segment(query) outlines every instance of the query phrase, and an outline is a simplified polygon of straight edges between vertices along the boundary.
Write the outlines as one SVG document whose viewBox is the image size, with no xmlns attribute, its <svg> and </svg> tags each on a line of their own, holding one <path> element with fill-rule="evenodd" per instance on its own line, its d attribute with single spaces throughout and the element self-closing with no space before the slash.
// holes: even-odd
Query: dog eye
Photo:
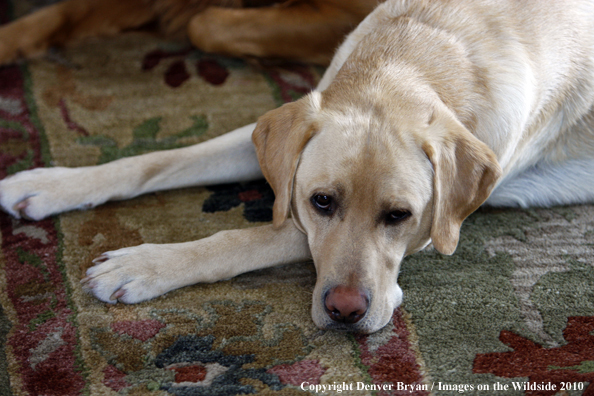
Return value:
<svg viewBox="0 0 594 396">
<path fill-rule="evenodd" d="M 331 196 L 324 194 L 317 194 L 312 197 L 311 201 L 315 208 L 319 210 L 328 214 L 332 212 L 333 200 Z"/>
<path fill-rule="evenodd" d="M 405 220 L 413 214 L 409 211 L 405 210 L 397 210 L 389 212 L 386 216 L 385 220 L 388 225 L 394 225 L 399 223 Z"/>
</svg>

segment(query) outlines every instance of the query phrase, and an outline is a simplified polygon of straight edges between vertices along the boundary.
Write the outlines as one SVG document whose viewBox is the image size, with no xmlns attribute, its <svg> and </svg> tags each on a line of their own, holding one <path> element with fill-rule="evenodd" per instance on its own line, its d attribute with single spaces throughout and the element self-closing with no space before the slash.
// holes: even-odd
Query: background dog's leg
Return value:
<svg viewBox="0 0 594 396">
<path fill-rule="evenodd" d="M 255 124 L 251 124 L 234 131 L 194 146 L 173 150 L 155 152 L 139 156 L 125 158 L 98 166 L 75 168 L 40 168 L 19 173 L 0 181 L 0 207 L 17 218 L 22 217 L 38 220 L 53 214 L 75 209 L 83 209 L 93 207 L 109 200 L 127 199 L 148 192 L 198 185 L 205 185 L 254 180 L 263 177 L 259 165 L 251 137 Z"/>
<path fill-rule="evenodd" d="M 576 204 L 588 202 L 594 202 L 594 162 L 594 158 L 585 158 L 565 161 L 560 163 L 548 162 L 544 161 L 530 168 L 513 178 L 504 180 L 494 191 L 486 203 L 491 206 L 514 207 L 520 207 L 524 208 L 536 206 L 541 207 Z"/>
<path fill-rule="evenodd" d="M 145 0 L 67 0 L 39 10 L 4 26 L 0 27 L 0 65 L 16 60 L 20 57 L 31 57 L 45 52 L 50 46 L 64 44 L 91 36 L 112 35 L 127 29 L 135 28 L 143 25 L 155 18 L 154 12 Z"/>
<path fill-rule="evenodd" d="M 594 129 L 594 107 L 577 122 L 568 127 L 564 132 L 559 134 L 559 142 L 549 145 L 550 152 L 536 164 L 515 174 L 508 175 L 503 179 L 490 196 L 486 203 L 492 206 L 523 207 L 537 206 L 541 207 L 576 204 L 594 202 Z"/>
<path fill-rule="evenodd" d="M 118 300 L 127 303 L 135 303 L 153 298 L 172 290 L 189 285 L 204 282 L 208 283 L 230 278 L 245 272 L 283 264 L 304 261 L 311 258 L 306 235 L 297 229 L 291 221 L 287 221 L 281 228 L 275 229 L 270 225 L 240 230 L 222 231 L 210 237 L 193 242 L 160 245 L 146 244 L 105 253 L 94 261 L 97 265 L 87 270 L 87 277 L 82 280 L 84 287 L 102 301 L 114 303 Z"/>
<path fill-rule="evenodd" d="M 283 58 L 323 64 L 329 63 L 336 48 L 345 35 L 351 30 L 378 4 L 374 1 L 359 1 L 356 9 L 344 9 L 329 2 L 299 1 L 290 1 L 283 5 L 269 7 L 238 9 L 211 7 L 193 17 L 188 26 L 188 35 L 195 46 L 208 52 L 222 53 L 240 57 Z"/>
</svg>

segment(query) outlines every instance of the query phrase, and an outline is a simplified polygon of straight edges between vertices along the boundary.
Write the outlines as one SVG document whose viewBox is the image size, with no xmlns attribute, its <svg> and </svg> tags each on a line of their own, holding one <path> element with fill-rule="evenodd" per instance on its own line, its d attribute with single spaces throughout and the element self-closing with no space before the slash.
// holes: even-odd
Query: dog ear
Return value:
<svg viewBox="0 0 594 396">
<path fill-rule="evenodd" d="M 434 117 L 429 129 L 429 135 L 422 145 L 424 151 L 433 165 L 434 171 L 433 187 L 434 191 L 433 202 L 433 214 L 431 236 L 434 247 L 442 254 L 450 255 L 454 253 L 458 243 L 461 225 L 464 220 L 482 204 L 486 201 L 500 176 L 502 171 L 494 153 L 489 147 L 474 136 L 452 115 L 443 113 Z"/>
<path fill-rule="evenodd" d="M 257 125 L 252 136 L 261 169 L 263 174 L 271 186 L 275 194 L 275 201 L 273 207 L 273 226 L 278 227 L 284 223 L 288 216 L 292 194 L 294 177 L 301 153 L 307 143 L 315 133 L 315 129 L 311 114 L 313 109 L 311 95 L 320 95 L 316 92 L 298 101 L 286 104 L 277 109 L 268 112 L 258 119 Z"/>
</svg>

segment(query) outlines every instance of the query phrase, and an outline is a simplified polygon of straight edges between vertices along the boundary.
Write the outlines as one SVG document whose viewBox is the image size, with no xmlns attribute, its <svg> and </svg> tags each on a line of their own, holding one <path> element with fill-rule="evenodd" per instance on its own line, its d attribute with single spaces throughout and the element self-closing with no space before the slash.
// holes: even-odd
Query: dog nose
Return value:
<svg viewBox="0 0 594 396">
<path fill-rule="evenodd" d="M 334 321 L 346 323 L 356 323 L 364 317 L 368 308 L 369 303 L 365 293 L 358 289 L 353 287 L 339 285 L 333 288 L 328 291 L 325 298 L 325 309 L 330 318 Z"/>
</svg>

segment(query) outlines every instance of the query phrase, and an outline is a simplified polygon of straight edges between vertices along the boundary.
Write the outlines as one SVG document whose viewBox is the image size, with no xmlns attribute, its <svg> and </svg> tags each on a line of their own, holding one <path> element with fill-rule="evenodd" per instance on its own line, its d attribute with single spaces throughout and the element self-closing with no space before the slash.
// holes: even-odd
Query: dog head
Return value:
<svg viewBox="0 0 594 396">
<path fill-rule="evenodd" d="M 402 291 L 396 282 L 401 262 L 404 257 L 422 249 L 432 242 L 437 250 L 448 255 L 455 251 L 462 222 L 487 199 L 501 172 L 493 152 L 461 125 L 445 106 L 420 104 L 386 108 L 334 103 L 317 91 L 308 96 L 268 113 L 259 120 L 253 138 L 263 173 L 274 190 L 276 198 L 273 210 L 273 224 L 278 227 L 286 221 L 290 213 L 296 226 L 306 234 L 317 272 L 317 280 L 313 295 L 312 318 L 320 328 L 356 331 L 366 333 L 377 331 L 389 321 L 395 308 L 402 303 Z"/>
</svg>

